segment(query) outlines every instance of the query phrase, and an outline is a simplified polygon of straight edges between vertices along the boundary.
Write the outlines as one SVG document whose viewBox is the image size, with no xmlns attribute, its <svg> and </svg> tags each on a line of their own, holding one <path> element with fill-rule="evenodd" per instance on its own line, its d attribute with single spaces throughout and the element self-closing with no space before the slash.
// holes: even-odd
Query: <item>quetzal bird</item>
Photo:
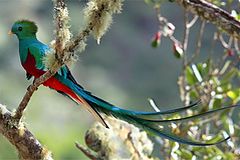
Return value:
<svg viewBox="0 0 240 160">
<path fill-rule="evenodd" d="M 226 137 L 215 143 L 205 143 L 193 141 L 176 135 L 165 129 L 166 128 L 159 127 L 159 124 L 169 123 L 174 122 L 192 119 L 210 114 L 230 108 L 234 106 L 232 106 L 219 109 L 202 113 L 188 117 L 181 118 L 175 119 L 163 119 L 162 115 L 170 114 L 174 114 L 188 109 L 195 106 L 199 103 L 197 102 L 191 105 L 180 108 L 165 111 L 157 112 L 144 112 L 134 111 L 122 109 L 107 102 L 95 96 L 89 92 L 84 89 L 81 85 L 79 85 L 72 75 L 68 67 L 65 65 L 60 68 L 60 69 L 55 75 L 43 83 L 44 86 L 51 88 L 75 101 L 79 104 L 83 104 L 84 107 L 99 121 L 104 125 L 108 127 L 101 115 L 101 112 L 118 118 L 133 124 L 146 131 L 151 134 L 166 138 L 170 140 L 185 144 L 201 146 L 212 145 L 222 142 L 230 138 Z M 37 39 L 36 34 L 38 29 L 36 24 L 34 22 L 27 20 L 21 20 L 14 23 L 10 32 L 16 35 L 19 41 L 19 52 L 21 63 L 23 67 L 26 71 L 27 79 L 29 79 L 33 76 L 37 78 L 44 74 L 47 70 L 47 69 L 43 61 L 44 56 L 47 54 L 50 49 L 49 47 L 41 42 Z"/>
</svg>

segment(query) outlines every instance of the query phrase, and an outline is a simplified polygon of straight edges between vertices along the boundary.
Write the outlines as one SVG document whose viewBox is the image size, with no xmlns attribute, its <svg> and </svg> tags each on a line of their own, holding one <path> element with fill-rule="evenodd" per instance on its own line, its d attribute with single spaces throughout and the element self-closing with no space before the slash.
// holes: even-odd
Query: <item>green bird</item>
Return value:
<svg viewBox="0 0 240 160">
<path fill-rule="evenodd" d="M 72 75 L 69 69 L 66 65 L 63 65 L 55 75 L 43 83 L 44 86 L 51 88 L 75 101 L 79 104 L 81 104 L 100 122 L 105 126 L 108 127 L 107 123 L 104 120 L 101 115 L 102 113 L 113 116 L 126 121 L 135 125 L 151 134 L 165 138 L 174 141 L 185 144 L 201 146 L 212 145 L 225 141 L 231 137 L 224 138 L 215 143 L 206 143 L 194 141 L 178 136 L 172 133 L 167 129 L 158 127 L 160 125 L 169 124 L 172 122 L 179 122 L 196 118 L 204 116 L 225 110 L 237 106 L 231 106 L 195 115 L 188 117 L 167 120 L 162 118 L 162 115 L 173 115 L 175 114 L 196 106 L 199 102 L 194 103 L 191 105 L 180 108 L 165 111 L 157 112 L 146 112 L 134 111 L 122 109 L 95 96 L 89 92 L 84 89 L 81 85 L 79 85 Z M 19 20 L 14 23 L 10 32 L 16 35 L 19 41 L 19 52 L 21 63 L 26 72 L 27 77 L 28 81 L 31 77 L 37 78 L 44 74 L 48 70 L 43 62 L 43 59 L 46 55 L 50 49 L 48 46 L 38 40 L 36 36 L 38 29 L 37 25 L 33 22 L 28 20 Z"/>
</svg>

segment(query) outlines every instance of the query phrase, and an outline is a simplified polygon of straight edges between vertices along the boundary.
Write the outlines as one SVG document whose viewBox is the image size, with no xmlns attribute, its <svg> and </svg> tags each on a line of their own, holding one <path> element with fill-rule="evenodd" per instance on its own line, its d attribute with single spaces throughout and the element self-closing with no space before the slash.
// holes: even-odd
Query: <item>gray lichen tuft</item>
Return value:
<svg viewBox="0 0 240 160">
<path fill-rule="evenodd" d="M 84 10 L 84 12 L 85 18 L 88 23 L 93 25 L 92 32 L 92 33 L 98 44 L 100 43 L 100 40 L 102 36 L 103 36 L 110 26 L 112 22 L 112 15 L 115 13 L 120 13 L 122 8 L 122 4 L 123 0 L 91 0 L 87 3 L 87 7 Z"/>
<path fill-rule="evenodd" d="M 136 160 L 140 159 L 149 160 L 155 160 L 151 155 L 153 148 L 153 144 L 147 135 L 145 131 L 141 131 L 135 126 L 121 120 L 110 117 L 105 118 L 110 126 L 110 130 L 106 128 L 97 122 L 87 131 L 85 138 L 86 143 L 88 147 L 92 150 L 96 152 L 101 159 L 131 159 Z"/>
<path fill-rule="evenodd" d="M 0 114 L 3 115 L 6 113 L 8 113 L 8 111 L 5 105 L 0 104 Z"/>
<path fill-rule="evenodd" d="M 72 35 L 70 32 L 69 27 L 70 29 L 70 25 L 69 23 L 70 19 L 67 6 L 66 7 L 65 3 L 62 3 L 55 0 L 53 0 L 55 6 L 54 10 L 55 9 L 54 23 L 55 23 L 57 27 L 55 32 L 56 32 L 57 37 L 61 38 L 59 39 L 63 45 L 63 49 L 65 45 L 69 41 Z M 58 4 L 59 3 L 61 4 Z"/>
</svg>

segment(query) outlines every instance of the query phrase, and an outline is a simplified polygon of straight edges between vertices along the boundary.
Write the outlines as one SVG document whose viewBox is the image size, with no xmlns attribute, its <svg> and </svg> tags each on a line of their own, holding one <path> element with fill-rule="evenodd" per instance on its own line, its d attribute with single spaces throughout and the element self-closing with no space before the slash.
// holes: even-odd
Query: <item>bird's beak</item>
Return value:
<svg viewBox="0 0 240 160">
<path fill-rule="evenodd" d="M 10 30 L 9 29 L 8 35 L 13 35 L 13 32 Z"/>
</svg>

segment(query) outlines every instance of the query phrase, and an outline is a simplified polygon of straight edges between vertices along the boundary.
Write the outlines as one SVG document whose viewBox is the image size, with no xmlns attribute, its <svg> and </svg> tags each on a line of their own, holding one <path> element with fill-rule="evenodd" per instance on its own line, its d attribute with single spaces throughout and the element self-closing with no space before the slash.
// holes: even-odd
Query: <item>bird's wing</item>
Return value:
<svg viewBox="0 0 240 160">
<path fill-rule="evenodd" d="M 33 56 L 34 60 L 35 66 L 32 66 L 39 70 L 46 71 L 46 68 L 43 62 L 43 57 L 45 56 L 46 50 L 44 47 L 36 44 L 33 44 L 29 46 L 28 49 L 28 54 L 32 54 L 30 55 Z M 32 65 L 34 65 L 33 63 Z"/>
<path fill-rule="evenodd" d="M 78 85 L 76 81 L 67 67 L 68 66 L 64 66 L 60 68 L 60 70 L 53 76 L 57 79 L 56 80 L 63 84 L 60 85 L 65 85 L 72 90 L 72 88 L 76 88 L 74 87 L 75 85 L 79 88 L 83 88 L 79 85 Z M 37 45 L 32 45 L 29 49 L 30 53 L 34 56 L 35 62 L 35 67 L 40 70 L 46 70 L 46 68 L 42 60 L 43 60 L 43 58 L 46 54 L 48 50 L 48 49 L 45 45 L 41 45 L 35 46 Z M 93 114 L 95 118 L 105 126 L 108 128 L 108 126 L 104 120 L 101 116 L 96 109 L 89 105 L 83 98 L 78 95 L 78 97 L 77 98 L 73 98 L 72 96 L 67 93 L 60 91 L 60 93 L 66 95 L 72 99 L 79 103 L 82 103 L 85 108 L 91 113 Z M 49 85 L 49 87 L 58 91 L 59 91 L 58 89 L 54 88 L 54 84 L 53 86 Z M 73 83 L 63 83 L 67 80 Z"/>
<path fill-rule="evenodd" d="M 32 56 L 33 55 L 35 60 L 35 64 L 36 62 L 35 67 L 38 69 L 43 71 L 47 71 L 47 68 L 43 62 L 44 57 L 48 54 L 50 53 L 50 49 L 47 45 L 40 43 L 35 43 L 33 44 L 28 48 Z M 57 73 L 57 74 L 66 78 L 69 71 L 66 65 L 63 65 L 59 70 Z"/>
</svg>

